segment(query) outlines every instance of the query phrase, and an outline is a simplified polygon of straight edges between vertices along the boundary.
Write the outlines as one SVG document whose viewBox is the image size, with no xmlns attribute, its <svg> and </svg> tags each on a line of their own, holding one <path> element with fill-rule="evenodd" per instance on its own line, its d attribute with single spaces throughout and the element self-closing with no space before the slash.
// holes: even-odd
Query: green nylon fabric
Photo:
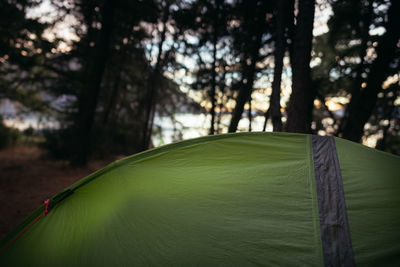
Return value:
<svg viewBox="0 0 400 267">
<path fill-rule="evenodd" d="M 58 204 L 45 216 L 0 255 L 0 265 L 5 266 L 189 266 L 197 265 L 208 266 L 248 266 L 257 265 L 280 266 L 323 266 L 323 261 L 311 147 L 309 135 L 255 133 L 251 134 L 232 134 L 201 138 L 179 143 L 136 155 L 116 163 L 70 187 L 75 188 L 75 192 Z M 2 243 L 7 243 L 38 215 L 43 211 L 43 206 Z"/>
<path fill-rule="evenodd" d="M 323 260 L 311 141 L 311 135 L 277 133 L 243 133 L 211 136 L 185 141 L 140 153 L 116 162 L 70 186 L 75 192 L 60 202 L 0 255 L 0 266 L 216 266 L 323 266 Z M 336 148 L 339 159 L 355 261 L 357 266 L 400 266 L 400 158 L 344 140 L 335 138 Z M 43 204 L 0 244 L 3 248 L 44 211 Z"/>
<path fill-rule="evenodd" d="M 400 266 L 400 157 L 379 151 L 341 139 L 337 138 L 335 140 L 342 175 L 343 187 L 345 195 L 348 219 L 355 259 L 356 266 Z"/>
</svg>

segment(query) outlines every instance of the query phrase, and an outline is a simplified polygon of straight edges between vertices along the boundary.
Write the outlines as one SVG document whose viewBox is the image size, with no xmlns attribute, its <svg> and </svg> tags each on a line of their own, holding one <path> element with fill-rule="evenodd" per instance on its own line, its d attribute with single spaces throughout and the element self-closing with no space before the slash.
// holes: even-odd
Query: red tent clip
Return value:
<svg viewBox="0 0 400 267">
<path fill-rule="evenodd" d="M 50 201 L 49 199 L 43 202 L 46 204 L 45 211 L 44 210 L 43 214 L 47 214 L 48 213 L 48 209 Z"/>
</svg>

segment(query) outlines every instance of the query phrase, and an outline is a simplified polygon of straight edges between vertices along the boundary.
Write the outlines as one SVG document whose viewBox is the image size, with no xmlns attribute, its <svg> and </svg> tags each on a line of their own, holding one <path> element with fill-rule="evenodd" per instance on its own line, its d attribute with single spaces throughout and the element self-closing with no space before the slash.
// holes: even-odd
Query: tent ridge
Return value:
<svg viewBox="0 0 400 267">
<path fill-rule="evenodd" d="M 137 153 L 122 159 L 116 161 L 80 180 L 74 184 L 67 188 L 74 191 L 105 173 L 124 164 L 128 163 L 137 162 L 140 160 L 151 157 L 158 154 L 176 149 L 206 142 L 238 137 L 251 136 L 269 135 L 278 136 L 306 136 L 309 134 L 297 133 L 281 132 L 277 133 L 269 132 L 236 132 L 234 133 L 228 133 L 204 136 L 185 140 L 179 141 L 150 149 L 142 152 Z"/>
</svg>

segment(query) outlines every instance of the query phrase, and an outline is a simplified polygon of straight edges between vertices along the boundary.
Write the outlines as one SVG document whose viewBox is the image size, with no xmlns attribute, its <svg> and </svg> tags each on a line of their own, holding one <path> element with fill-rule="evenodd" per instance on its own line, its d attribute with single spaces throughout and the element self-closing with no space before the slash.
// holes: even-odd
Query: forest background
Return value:
<svg viewBox="0 0 400 267">
<path fill-rule="evenodd" d="M 50 158 L 67 160 L 74 165 L 85 166 L 89 160 L 114 155 L 127 155 L 167 143 L 202 135 L 241 131 L 285 131 L 337 136 L 400 155 L 399 41 L 400 3 L 394 0 L 279 0 L 148 0 L 144 1 L 100 0 L 7 0 L 0 3 L 0 97 L 1 105 L 0 144 L 2 148 L 24 142 L 40 146 Z"/>
</svg>

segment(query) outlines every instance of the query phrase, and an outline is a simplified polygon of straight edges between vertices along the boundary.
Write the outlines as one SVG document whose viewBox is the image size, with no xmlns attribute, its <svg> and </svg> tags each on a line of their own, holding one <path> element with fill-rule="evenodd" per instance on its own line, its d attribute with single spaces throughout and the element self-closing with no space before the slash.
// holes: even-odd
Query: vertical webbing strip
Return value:
<svg viewBox="0 0 400 267">
<path fill-rule="evenodd" d="M 355 266 L 351 242 L 349 227 L 347 219 L 346 208 L 342 180 L 334 139 L 333 137 L 312 135 L 312 145 L 318 204 L 319 210 L 320 226 L 322 245 L 325 267 L 332 266 Z"/>
</svg>

